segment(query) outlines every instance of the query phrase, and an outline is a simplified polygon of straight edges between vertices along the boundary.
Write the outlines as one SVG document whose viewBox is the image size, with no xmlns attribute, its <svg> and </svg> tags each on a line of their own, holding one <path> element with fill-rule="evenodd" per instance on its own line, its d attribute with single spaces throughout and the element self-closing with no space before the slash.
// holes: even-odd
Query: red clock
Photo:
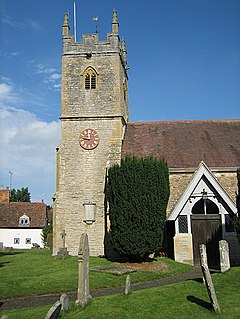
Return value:
<svg viewBox="0 0 240 319">
<path fill-rule="evenodd" d="M 97 147 L 99 143 L 100 140 L 97 132 L 93 129 L 89 129 L 91 128 L 83 130 L 80 134 L 80 138 L 79 141 L 81 147 L 87 150 L 91 150 Z"/>
</svg>

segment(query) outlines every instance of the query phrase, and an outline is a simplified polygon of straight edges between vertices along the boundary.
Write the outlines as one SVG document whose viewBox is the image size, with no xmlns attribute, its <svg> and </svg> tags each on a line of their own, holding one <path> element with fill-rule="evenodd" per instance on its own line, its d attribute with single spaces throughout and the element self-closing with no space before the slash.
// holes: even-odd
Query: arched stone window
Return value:
<svg viewBox="0 0 240 319">
<path fill-rule="evenodd" d="M 203 198 L 196 202 L 192 209 L 192 214 L 205 214 L 203 215 L 210 214 L 219 214 L 219 209 L 217 205 L 212 201 L 209 199 L 205 199 Z"/>
<path fill-rule="evenodd" d="M 91 67 L 89 67 L 84 73 L 84 86 L 85 90 L 97 89 L 97 74 L 95 70 Z"/>
</svg>

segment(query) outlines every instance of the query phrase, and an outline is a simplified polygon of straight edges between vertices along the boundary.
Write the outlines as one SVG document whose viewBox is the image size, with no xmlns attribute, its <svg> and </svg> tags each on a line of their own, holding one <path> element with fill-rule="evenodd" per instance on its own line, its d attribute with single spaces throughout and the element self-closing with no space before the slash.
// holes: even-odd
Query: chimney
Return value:
<svg viewBox="0 0 240 319">
<path fill-rule="evenodd" d="M 1 204 L 5 204 L 10 202 L 10 192 L 9 187 L 6 187 L 6 189 L 0 189 L 0 202 Z"/>
</svg>

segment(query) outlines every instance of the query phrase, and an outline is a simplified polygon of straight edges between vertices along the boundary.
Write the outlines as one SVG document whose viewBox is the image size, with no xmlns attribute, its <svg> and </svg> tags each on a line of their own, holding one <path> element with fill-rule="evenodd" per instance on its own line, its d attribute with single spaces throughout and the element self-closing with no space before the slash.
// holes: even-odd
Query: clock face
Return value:
<svg viewBox="0 0 240 319">
<path fill-rule="evenodd" d="M 97 132 L 93 129 L 85 129 L 80 133 L 80 137 L 79 142 L 81 147 L 87 150 L 91 150 L 97 147 L 99 143 L 100 140 Z"/>
</svg>

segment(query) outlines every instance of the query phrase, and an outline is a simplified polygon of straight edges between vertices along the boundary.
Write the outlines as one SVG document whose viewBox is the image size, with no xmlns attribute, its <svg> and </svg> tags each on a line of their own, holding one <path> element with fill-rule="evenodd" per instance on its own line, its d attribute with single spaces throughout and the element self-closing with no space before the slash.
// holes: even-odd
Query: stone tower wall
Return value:
<svg viewBox="0 0 240 319">
<path fill-rule="evenodd" d="M 124 127 L 117 117 L 111 120 L 86 120 L 82 121 L 72 120 L 67 120 L 62 122 L 62 142 L 58 153 L 59 163 L 58 186 L 57 197 L 55 203 L 55 209 L 57 213 L 55 216 L 54 238 L 55 242 L 55 249 L 57 249 L 61 243 L 60 234 L 64 228 L 66 232 L 66 246 L 71 254 L 77 254 L 78 244 L 81 233 L 88 232 L 91 255 L 103 255 L 105 228 L 104 193 L 106 171 L 106 167 L 112 163 L 120 159 L 122 135 Z M 93 150 L 84 150 L 79 144 L 79 133 L 87 127 L 93 128 L 99 133 L 100 139 L 99 146 Z M 96 203 L 96 208 L 95 221 L 92 225 L 88 225 L 84 222 L 85 218 L 85 213 L 83 204 L 89 202 Z"/>
<path fill-rule="evenodd" d="M 89 238 L 90 254 L 95 256 L 104 254 L 104 248 L 106 220 L 104 202 L 104 193 L 106 174 L 106 170 L 112 163 L 120 161 L 122 141 L 126 124 L 128 119 L 128 97 L 126 89 L 127 85 L 126 62 L 123 56 L 118 34 L 107 34 L 107 41 L 98 41 L 98 34 L 82 35 L 82 42 L 75 43 L 73 37 L 69 35 L 68 18 L 66 14 L 63 26 L 62 84 L 61 143 L 57 151 L 57 183 L 56 196 L 54 204 L 53 229 L 53 254 L 55 255 L 61 246 L 61 234 L 64 229 L 66 233 L 66 246 L 71 255 L 77 254 L 81 233 L 87 233 Z M 98 133 L 100 140 L 99 144 L 95 149 L 87 150 L 80 146 L 79 141 L 80 133 L 86 129 L 94 129 Z M 86 90 L 84 86 L 84 72 L 90 67 L 97 73 L 97 89 Z M 95 220 L 91 223 L 86 223 L 86 213 L 84 204 L 93 202 L 95 209 Z"/>
</svg>

